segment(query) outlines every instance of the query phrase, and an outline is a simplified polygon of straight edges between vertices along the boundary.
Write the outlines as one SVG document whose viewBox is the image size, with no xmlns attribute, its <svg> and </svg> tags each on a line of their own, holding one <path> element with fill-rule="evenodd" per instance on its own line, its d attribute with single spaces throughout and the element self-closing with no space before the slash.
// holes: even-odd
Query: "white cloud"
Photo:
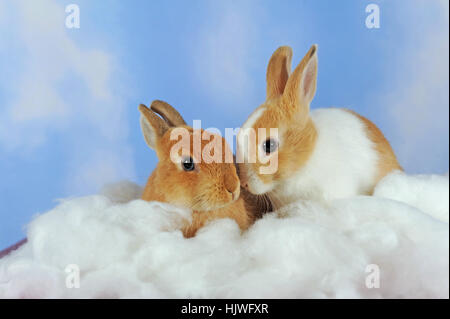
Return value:
<svg viewBox="0 0 450 319">
<path fill-rule="evenodd" d="M 121 176 L 131 178 L 134 170 L 130 151 L 127 146 L 127 130 L 125 106 L 115 90 L 113 78 L 116 67 L 114 56 L 101 48 L 83 47 L 72 38 L 69 34 L 88 32 L 83 30 L 83 24 L 78 30 L 70 30 L 65 27 L 65 8 L 54 0 L 31 1 L 22 0 L 4 4 L 2 9 L 6 11 L 0 18 L 0 35 L 9 34 L 0 48 L 8 58 L 3 67 L 10 68 L 12 78 L 2 79 L 10 95 L 0 112 L 0 147 L 7 151 L 20 151 L 31 152 L 48 141 L 49 136 L 56 133 L 68 145 L 65 149 L 71 162 L 67 164 L 75 176 L 91 175 L 90 179 L 81 178 L 87 183 L 81 189 L 71 184 L 72 178 L 68 179 L 69 190 L 85 192 L 95 190 L 103 184 Z M 95 157 L 96 149 L 103 149 L 108 156 L 104 161 L 105 169 L 94 160 L 96 169 L 86 167 L 89 157 Z M 82 152 L 87 156 L 78 156 Z M 107 162 L 107 158 L 115 159 Z"/>
</svg>

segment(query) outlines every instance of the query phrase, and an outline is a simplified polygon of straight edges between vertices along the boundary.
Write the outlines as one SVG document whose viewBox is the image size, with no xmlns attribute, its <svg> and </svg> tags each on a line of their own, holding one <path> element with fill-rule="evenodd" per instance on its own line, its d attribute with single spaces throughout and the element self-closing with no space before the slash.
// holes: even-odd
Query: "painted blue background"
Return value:
<svg viewBox="0 0 450 319">
<path fill-rule="evenodd" d="M 188 122 L 201 118 L 203 127 L 238 128 L 265 97 L 265 69 L 272 53 L 279 45 L 289 45 L 294 49 L 293 68 L 314 42 L 319 45 L 319 67 L 318 88 L 312 107 L 348 107 L 372 119 L 384 132 L 396 151 L 403 167 L 410 173 L 444 173 L 448 171 L 448 2 L 436 0 L 424 1 L 353 1 L 205 1 L 48 1 L 0 1 L 0 249 L 24 237 L 25 226 L 35 214 L 44 212 L 55 206 L 58 198 L 96 193 L 105 183 L 128 179 L 143 185 L 156 163 L 156 156 L 144 143 L 138 122 L 137 104 L 162 98 L 177 107 Z M 80 29 L 66 29 L 64 7 L 75 2 L 80 8 Z M 367 29 L 365 5 L 375 2 L 380 7 L 381 25 L 380 29 Z M 91 54 L 100 54 L 100 59 L 92 58 Z M 96 94 L 99 87 L 106 94 Z"/>
</svg>

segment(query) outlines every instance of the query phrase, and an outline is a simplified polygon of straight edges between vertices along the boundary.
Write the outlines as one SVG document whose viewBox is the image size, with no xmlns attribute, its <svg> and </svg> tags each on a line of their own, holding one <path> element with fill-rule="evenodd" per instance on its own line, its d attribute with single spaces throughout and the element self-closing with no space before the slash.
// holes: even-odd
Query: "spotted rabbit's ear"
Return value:
<svg viewBox="0 0 450 319">
<path fill-rule="evenodd" d="M 169 104 L 163 101 L 158 100 L 154 100 L 156 101 L 153 101 L 150 107 L 153 111 L 157 113 L 167 122 L 169 126 L 175 127 L 183 125 L 187 125 L 183 118 L 176 109 Z"/>
<path fill-rule="evenodd" d="M 291 68 L 292 50 L 289 46 L 282 46 L 275 51 L 270 59 L 267 69 L 266 78 L 267 85 L 266 94 L 266 99 L 268 100 L 283 94 L 286 84 L 288 80 Z"/>
<path fill-rule="evenodd" d="M 316 91 L 317 71 L 318 64 L 317 53 L 317 45 L 313 45 L 293 72 L 289 77 L 283 94 L 287 101 L 287 104 L 299 110 L 302 116 L 307 116 L 309 113 L 309 109 L 310 103 L 314 97 Z"/>
<path fill-rule="evenodd" d="M 141 113 L 140 123 L 143 134 L 146 142 L 149 147 L 156 150 L 158 138 L 159 140 L 169 128 L 168 124 L 162 119 L 152 111 L 144 105 L 140 104 L 138 109 Z"/>
</svg>

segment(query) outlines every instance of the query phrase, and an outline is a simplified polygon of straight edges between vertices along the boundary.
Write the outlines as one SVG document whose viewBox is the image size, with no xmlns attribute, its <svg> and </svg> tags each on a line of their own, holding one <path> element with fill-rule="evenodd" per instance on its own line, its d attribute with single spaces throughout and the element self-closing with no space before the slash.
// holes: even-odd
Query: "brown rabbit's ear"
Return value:
<svg viewBox="0 0 450 319">
<path fill-rule="evenodd" d="M 292 50 L 289 46 L 282 46 L 275 51 L 270 59 L 267 69 L 266 80 L 267 84 L 266 95 L 266 100 L 282 95 L 289 77 L 290 72 L 291 68 Z"/>
<path fill-rule="evenodd" d="M 154 100 L 150 106 L 151 110 L 152 110 L 162 116 L 165 121 L 169 124 L 169 126 L 175 127 L 183 125 L 187 125 L 183 118 L 176 109 L 169 104 L 163 101 L 158 100 Z"/>
<path fill-rule="evenodd" d="M 284 95 L 288 100 L 289 104 L 299 109 L 303 115 L 307 115 L 309 112 L 309 106 L 316 92 L 317 72 L 318 63 L 317 54 L 317 45 L 313 45 L 294 71 L 289 78 L 284 91 Z"/>
<path fill-rule="evenodd" d="M 149 109 L 144 105 L 140 104 L 138 109 L 141 113 L 140 123 L 143 134 L 146 142 L 149 147 L 156 150 L 157 140 L 163 136 L 165 132 L 169 129 L 169 127 L 166 122 Z"/>
</svg>

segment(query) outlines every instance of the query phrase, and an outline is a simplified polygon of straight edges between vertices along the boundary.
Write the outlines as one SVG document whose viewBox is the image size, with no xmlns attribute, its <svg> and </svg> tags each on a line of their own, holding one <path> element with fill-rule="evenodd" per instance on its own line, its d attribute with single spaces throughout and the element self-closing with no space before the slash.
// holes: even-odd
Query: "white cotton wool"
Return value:
<svg viewBox="0 0 450 319">
<path fill-rule="evenodd" d="M 438 219 L 449 222 L 449 175 L 407 175 L 402 172 L 397 172 L 388 175 L 380 181 L 375 190 L 375 196 L 390 198 L 396 200 L 406 203 L 421 210 Z"/>
<path fill-rule="evenodd" d="M 337 200 L 326 205 L 308 201 L 300 201 L 258 220 L 248 231 L 241 233 L 236 223 L 230 219 L 217 220 L 202 228 L 194 238 L 186 239 L 179 230 L 183 222 L 190 217 L 190 212 L 167 204 L 138 200 L 142 189 L 133 183 L 123 182 L 106 188 L 101 195 L 64 200 L 54 209 L 35 218 L 28 226 L 28 243 L 0 260 L 0 297 L 5 298 L 449 298 L 449 265 L 448 176 L 411 176 L 396 173 L 385 178 L 376 189 L 375 196 L 366 196 Z M 80 288 L 69 288 L 65 285 L 69 275 L 66 271 L 67 265 L 76 265 L 80 271 Z M 374 279 L 378 278 L 379 288 L 370 288 Z M 373 271 L 379 269 L 379 276 Z"/>
</svg>

